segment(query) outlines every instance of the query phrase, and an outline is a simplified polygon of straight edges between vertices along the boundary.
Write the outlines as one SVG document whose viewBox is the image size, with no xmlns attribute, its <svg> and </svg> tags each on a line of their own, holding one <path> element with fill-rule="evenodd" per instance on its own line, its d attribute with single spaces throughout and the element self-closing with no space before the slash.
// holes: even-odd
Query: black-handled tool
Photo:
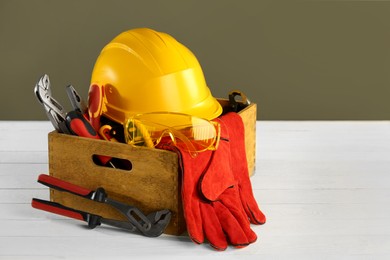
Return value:
<svg viewBox="0 0 390 260">
<path fill-rule="evenodd" d="M 229 93 L 229 106 L 224 110 L 227 110 L 223 112 L 238 112 L 251 104 L 250 100 L 249 100 L 245 94 L 238 90 L 234 90 L 230 92 Z M 241 97 L 242 101 L 238 102 L 236 99 L 237 95 Z"/>
<path fill-rule="evenodd" d="M 51 188 L 64 192 L 68 192 L 81 197 L 110 205 L 120 212 L 126 217 L 128 221 L 123 221 L 103 218 L 103 217 L 79 210 L 73 209 L 62 205 L 58 203 L 33 198 L 32 203 L 32 207 L 42 210 L 61 215 L 88 222 L 89 227 L 93 228 L 102 223 L 113 226 L 126 229 L 132 231 L 138 230 L 144 235 L 150 237 L 156 237 L 161 235 L 170 222 L 171 216 L 171 212 L 167 209 L 153 212 L 147 215 L 145 215 L 137 208 L 109 198 L 103 188 L 98 188 L 94 191 L 76 185 L 45 174 L 41 174 L 38 179 L 38 182 Z"/>
<path fill-rule="evenodd" d="M 66 88 L 66 92 L 73 108 L 74 110 L 78 110 L 79 111 L 83 114 L 87 114 L 88 112 L 88 108 L 85 102 L 76 90 L 72 85 L 68 85 Z"/>
<path fill-rule="evenodd" d="M 69 130 L 70 133 L 77 136 L 89 138 L 93 139 L 97 139 L 101 140 L 102 138 L 100 137 L 92 126 L 90 122 L 86 119 L 80 111 L 76 110 L 72 111 L 71 111 L 66 115 L 65 119 L 66 125 Z M 116 168 L 112 161 L 111 162 L 112 157 L 100 155 L 97 156 L 98 160 L 103 164 L 101 165 L 106 165 L 112 167 L 112 168 Z"/>
</svg>

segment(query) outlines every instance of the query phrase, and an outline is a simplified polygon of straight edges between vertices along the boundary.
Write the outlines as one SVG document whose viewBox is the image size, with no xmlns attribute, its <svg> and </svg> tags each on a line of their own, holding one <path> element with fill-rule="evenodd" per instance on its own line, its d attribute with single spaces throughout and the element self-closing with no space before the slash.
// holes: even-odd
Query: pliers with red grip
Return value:
<svg viewBox="0 0 390 260">
<path fill-rule="evenodd" d="M 108 219 L 98 215 L 70 208 L 58 203 L 34 198 L 32 200 L 32 207 L 42 210 L 87 222 L 90 228 L 94 228 L 99 225 L 105 224 L 125 229 L 133 232 L 134 231 L 138 230 L 144 235 L 150 237 L 156 237 L 162 234 L 169 223 L 171 218 L 171 212 L 167 209 L 153 212 L 147 215 L 145 215 L 137 208 L 109 198 L 108 197 L 104 189 L 100 187 L 93 191 L 76 185 L 42 173 L 38 178 L 38 182 L 53 189 L 66 192 L 101 203 L 105 203 L 113 207 L 124 215 L 127 219 L 127 221 Z"/>
</svg>

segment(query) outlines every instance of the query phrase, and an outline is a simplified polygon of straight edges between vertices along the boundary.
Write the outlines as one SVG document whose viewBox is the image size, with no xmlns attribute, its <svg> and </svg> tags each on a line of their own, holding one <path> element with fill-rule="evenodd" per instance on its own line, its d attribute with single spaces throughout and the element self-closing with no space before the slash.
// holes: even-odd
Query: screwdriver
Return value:
<svg viewBox="0 0 390 260">
<path fill-rule="evenodd" d="M 81 112 L 77 110 L 73 110 L 68 113 L 67 114 L 65 119 L 67 127 L 70 131 L 72 134 L 77 136 L 101 140 L 101 138 L 100 137 L 92 126 L 90 122 L 85 118 Z M 105 165 L 109 164 L 112 168 L 116 168 L 114 164 L 111 161 L 112 158 L 108 156 L 104 156 L 100 155 L 96 157 L 98 158 L 98 160 L 104 165 Z"/>
</svg>

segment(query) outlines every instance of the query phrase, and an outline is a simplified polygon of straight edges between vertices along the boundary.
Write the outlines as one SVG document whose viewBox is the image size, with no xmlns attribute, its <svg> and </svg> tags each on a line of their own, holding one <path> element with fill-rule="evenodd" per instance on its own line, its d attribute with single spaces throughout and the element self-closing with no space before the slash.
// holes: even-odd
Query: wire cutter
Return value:
<svg viewBox="0 0 390 260">
<path fill-rule="evenodd" d="M 83 114 L 87 114 L 88 110 L 88 108 L 85 102 L 76 90 L 72 85 L 68 85 L 66 88 L 66 92 L 73 108 L 75 110 L 77 110 Z"/>
<path fill-rule="evenodd" d="M 124 221 L 104 218 L 101 216 L 67 207 L 61 204 L 35 198 L 32 199 L 32 207 L 42 210 L 87 222 L 89 227 L 92 229 L 101 224 L 105 224 L 128 230 L 133 232 L 137 230 L 147 237 L 156 237 L 161 235 L 170 222 L 171 216 L 171 212 L 167 209 L 153 212 L 147 215 L 145 215 L 137 208 L 109 198 L 105 192 L 104 188 L 100 187 L 93 191 L 42 173 L 38 178 L 38 182 L 44 185 L 57 190 L 66 192 L 83 197 L 84 198 L 110 205 L 123 214 L 128 220 Z"/>
</svg>

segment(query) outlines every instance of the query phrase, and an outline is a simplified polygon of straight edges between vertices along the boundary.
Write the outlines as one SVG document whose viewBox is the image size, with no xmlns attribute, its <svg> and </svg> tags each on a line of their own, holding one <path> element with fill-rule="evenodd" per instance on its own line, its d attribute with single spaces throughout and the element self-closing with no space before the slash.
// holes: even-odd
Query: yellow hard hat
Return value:
<svg viewBox="0 0 390 260">
<path fill-rule="evenodd" d="M 159 32 L 146 28 L 138 28 L 121 33 L 105 46 L 98 57 L 92 73 L 91 84 L 97 84 L 104 87 L 105 93 L 105 107 L 102 113 L 110 119 L 123 124 L 125 119 L 139 113 L 156 112 L 178 112 L 208 119 L 218 118 L 222 111 L 222 107 L 211 94 L 206 82 L 199 62 L 191 51 L 168 34 Z"/>
</svg>

